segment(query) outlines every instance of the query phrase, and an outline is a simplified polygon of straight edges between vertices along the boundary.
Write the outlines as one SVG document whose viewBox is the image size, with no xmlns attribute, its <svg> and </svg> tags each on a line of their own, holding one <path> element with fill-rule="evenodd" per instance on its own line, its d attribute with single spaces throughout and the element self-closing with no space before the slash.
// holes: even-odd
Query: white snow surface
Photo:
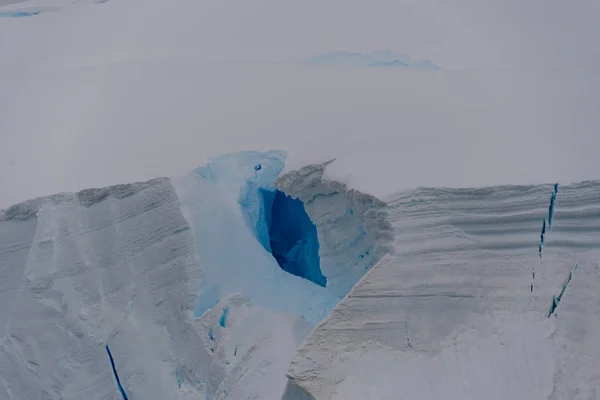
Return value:
<svg viewBox="0 0 600 400">
<path fill-rule="evenodd" d="M 339 9 L 349 6 L 344 0 L 277 3 L 269 0 L 219 2 L 204 0 L 111 0 L 100 4 L 92 0 L 37 0 L 0 7 L 0 13 L 43 7 L 58 9 L 27 18 L 0 18 L 0 189 L 0 208 L 39 196 L 184 174 L 220 154 L 247 149 L 284 149 L 291 154 L 287 167 L 292 169 L 336 158 L 327 174 L 364 192 L 379 196 L 421 186 L 467 187 L 499 184 L 562 183 L 597 178 L 600 81 L 597 68 L 565 69 L 563 63 L 572 59 L 548 53 L 548 47 L 565 43 L 549 39 L 546 29 L 539 38 L 517 29 L 519 20 L 473 0 L 430 0 L 376 1 L 379 6 L 355 1 L 352 19 L 339 19 Z M 363 52 L 382 47 L 435 61 L 449 70 L 435 72 L 308 65 L 294 62 L 322 52 L 348 48 Z M 562 41 L 590 24 L 560 25 L 571 20 L 560 18 L 556 25 Z M 564 5 L 582 15 L 598 30 L 597 7 Z M 534 3 L 548 10 L 543 17 L 564 2 L 533 0 L 525 4 L 540 15 Z M 483 69 L 479 61 L 461 62 L 475 56 L 491 56 Z M 569 49 L 592 54 L 578 39 Z M 524 67 L 531 58 L 546 60 L 536 68 Z M 502 32 L 479 32 L 473 28 L 502 28 Z M 371 28 L 364 26 L 363 19 L 372 21 Z M 460 10 L 474 15 L 455 16 Z"/>
</svg>

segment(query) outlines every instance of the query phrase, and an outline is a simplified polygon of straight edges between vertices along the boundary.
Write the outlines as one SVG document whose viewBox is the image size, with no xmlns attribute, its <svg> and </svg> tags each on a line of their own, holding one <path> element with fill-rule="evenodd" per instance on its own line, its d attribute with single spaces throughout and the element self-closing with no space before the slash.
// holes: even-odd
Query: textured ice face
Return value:
<svg viewBox="0 0 600 400">
<path fill-rule="evenodd" d="M 281 176 L 287 154 L 280 151 L 259 152 L 247 151 L 222 156 L 175 182 L 182 209 L 194 231 L 196 243 L 204 274 L 195 315 L 200 316 L 225 296 L 239 292 L 247 294 L 253 302 L 272 309 L 299 314 L 312 323 L 322 320 L 367 270 L 390 250 L 391 229 L 385 218 L 385 204 L 375 198 L 350 189 L 338 182 L 325 180 L 322 176 L 328 163 L 310 166 Z"/>
<path fill-rule="evenodd" d="M 198 256 L 203 267 L 203 276 L 196 309 L 196 316 L 200 316 L 223 298 L 235 293 L 244 293 L 256 304 L 273 310 L 294 313 L 302 316 L 312 323 L 320 321 L 335 306 L 336 300 L 325 288 L 307 280 L 284 271 L 270 251 L 269 225 L 266 218 L 272 210 L 265 206 L 263 192 L 275 190 L 274 181 L 283 168 L 286 153 L 274 151 L 263 153 L 249 151 L 220 157 L 175 182 L 182 209 L 193 229 Z"/>
<path fill-rule="evenodd" d="M 240 152 L 223 156 L 177 180 L 162 178 L 147 182 L 61 194 L 29 201 L 0 212 L 0 378 L 0 398 L 44 398 L 119 397 L 120 388 L 130 398 L 161 399 L 280 399 L 286 385 L 285 369 L 291 379 L 285 398 L 391 398 L 401 390 L 417 398 L 438 398 L 449 391 L 461 398 L 482 398 L 492 387 L 495 398 L 544 397 L 554 389 L 555 398 L 590 399 L 600 382 L 597 341 L 598 241 L 598 191 L 597 181 L 562 187 L 559 195 L 549 187 L 500 187 L 471 190 L 425 189 L 402 193 L 387 204 L 323 175 L 329 163 L 314 164 L 283 174 L 285 152 Z M 554 208 L 553 228 L 545 241 L 542 269 L 533 278 L 531 266 L 539 267 L 539 225 Z M 299 258 L 294 246 L 306 250 L 316 231 L 319 260 Z M 316 265 L 326 281 L 325 288 L 311 280 Z M 548 318 L 549 304 L 559 305 Z"/>
<path fill-rule="evenodd" d="M 0 386 L 1 398 L 58 397 L 64 398 L 124 396 L 152 399 L 245 398 L 279 399 L 286 383 L 284 372 L 300 343 L 317 323 L 322 320 L 375 261 L 389 239 L 384 221 L 385 205 L 371 197 L 348 189 L 340 183 L 322 179 L 326 163 L 281 176 L 287 154 L 278 151 L 258 152 L 247 151 L 223 156 L 179 179 L 158 178 L 151 181 L 55 195 L 22 203 L 0 212 L 0 333 L 0 375 L 7 383 Z"/>
<path fill-rule="evenodd" d="M 274 257 L 282 269 L 287 272 L 306 279 L 325 288 L 327 280 L 320 270 L 319 246 L 316 226 L 310 219 L 301 200 L 293 198 L 278 190 L 272 191 L 265 190 L 261 192 L 268 228 L 268 238 L 261 240 L 268 241 L 269 245 L 267 249 Z"/>
<path fill-rule="evenodd" d="M 309 165 L 282 175 L 276 181 L 276 187 L 290 196 L 301 200 L 312 222 L 316 225 L 319 244 L 319 253 L 322 273 L 327 277 L 327 289 L 338 298 L 345 296 L 359 279 L 386 254 L 392 252 L 393 231 L 387 217 L 388 210 L 386 204 L 373 196 L 349 188 L 344 184 L 324 177 L 325 170 L 331 162 Z"/>
<path fill-rule="evenodd" d="M 298 400 L 304 394 L 320 399 L 394 399 L 400 393 L 407 398 L 422 399 L 586 399 L 593 398 L 600 388 L 600 352 L 596 333 L 600 324 L 598 293 L 600 286 L 600 236 L 596 234 L 600 227 L 599 182 L 584 182 L 574 185 L 556 186 L 508 186 L 473 189 L 449 189 L 427 188 L 404 192 L 389 201 L 390 219 L 397 235 L 394 241 L 395 254 L 384 258 L 355 285 L 351 291 L 305 340 L 291 364 L 288 375 L 292 380 L 283 399 Z M 541 222 L 553 212 L 552 231 L 546 230 L 543 258 L 538 252 Z"/>
<path fill-rule="evenodd" d="M 174 371 L 178 364 L 192 372 L 188 383 L 202 380 L 196 365 L 210 359 L 199 346 L 201 333 L 189 317 L 194 306 L 201 271 L 189 226 L 180 211 L 177 197 L 169 179 L 158 179 L 146 184 L 107 188 L 103 190 L 58 195 L 29 202 L 12 208 L 0 218 L 0 264 L 3 278 L 0 285 L 0 375 L 3 379 L 0 389 L 0 398 L 116 398 L 120 396 L 105 346 L 110 348 L 124 391 L 133 398 L 173 398 L 175 384 L 169 374 L 157 371 Z"/>
</svg>

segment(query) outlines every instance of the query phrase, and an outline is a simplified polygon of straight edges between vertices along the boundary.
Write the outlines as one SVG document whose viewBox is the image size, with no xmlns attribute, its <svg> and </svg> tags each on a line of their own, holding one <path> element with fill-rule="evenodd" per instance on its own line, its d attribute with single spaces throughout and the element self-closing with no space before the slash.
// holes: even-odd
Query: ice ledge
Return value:
<svg viewBox="0 0 600 400">
<path fill-rule="evenodd" d="M 82 206 L 88 207 L 101 202 L 110 196 L 120 200 L 134 195 L 144 190 L 155 186 L 166 185 L 171 186 L 170 178 L 160 177 L 148 181 L 125 184 L 121 184 L 100 188 L 85 189 L 75 193 L 64 192 L 42 197 L 35 198 L 18 203 L 9 207 L 5 210 L 0 210 L 0 221 L 7 221 L 11 220 L 22 221 L 34 218 L 42 205 L 47 202 L 51 202 L 57 204 L 72 198 L 73 194 L 77 196 Z"/>
<path fill-rule="evenodd" d="M 282 174 L 275 182 L 275 187 L 291 197 L 302 201 L 311 220 L 316 225 L 320 249 L 321 270 L 327 278 L 327 288 L 338 298 L 345 296 L 362 276 L 376 264 L 385 254 L 393 253 L 393 228 L 389 222 L 387 204 L 375 197 L 347 187 L 344 183 L 323 177 L 327 167 L 333 161 L 308 165 L 297 170 Z"/>
</svg>

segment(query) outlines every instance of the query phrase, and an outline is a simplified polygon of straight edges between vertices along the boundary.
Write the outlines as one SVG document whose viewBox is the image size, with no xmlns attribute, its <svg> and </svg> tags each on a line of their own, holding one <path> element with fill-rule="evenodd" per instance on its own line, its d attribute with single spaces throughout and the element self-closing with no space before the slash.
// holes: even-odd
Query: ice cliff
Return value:
<svg viewBox="0 0 600 400">
<path fill-rule="evenodd" d="M 323 178 L 324 164 L 283 175 L 286 152 L 239 152 L 222 156 L 182 177 L 68 193 L 31 200 L 8 208 L 0 213 L 0 264 L 3 278 L 0 283 L 0 397 L 9 399 L 58 398 L 112 398 L 116 395 L 136 399 L 195 398 L 279 399 L 287 382 L 284 373 L 298 345 L 389 247 L 393 235 L 385 217 L 386 204 Z M 343 248 L 341 260 L 334 257 Z"/>
<path fill-rule="evenodd" d="M 184 176 L 61 194 L 26 201 L 0 212 L 0 399 L 285 399 L 386 399 L 402 397 L 424 399 L 590 399 L 600 392 L 600 348 L 596 340 L 599 318 L 600 183 L 594 182 L 556 186 L 505 186 L 476 189 L 416 189 L 382 200 L 356 190 L 325 174 L 332 161 L 286 170 L 286 152 L 243 152 L 223 155 Z M 543 264 L 539 256 L 540 222 L 552 219 L 552 232 L 544 238 Z"/>
<path fill-rule="evenodd" d="M 395 233 L 395 254 L 386 256 L 364 276 L 323 322 L 307 338 L 292 361 L 288 374 L 290 381 L 283 399 L 390 399 L 394 398 L 431 399 L 592 399 L 600 390 L 600 349 L 595 340 L 600 321 L 600 305 L 597 294 L 600 287 L 600 185 L 595 181 L 562 187 L 559 194 L 553 186 L 510 186 L 476 189 L 422 189 L 406 192 L 389 199 L 390 216 Z M 548 216 L 548 196 L 551 192 L 553 217 L 552 234 L 545 239 L 544 264 L 541 268 L 538 253 L 540 221 Z M 536 268 L 535 290 L 530 290 L 532 267 Z M 548 319 L 548 307 L 559 303 L 552 313 Z"/>
</svg>

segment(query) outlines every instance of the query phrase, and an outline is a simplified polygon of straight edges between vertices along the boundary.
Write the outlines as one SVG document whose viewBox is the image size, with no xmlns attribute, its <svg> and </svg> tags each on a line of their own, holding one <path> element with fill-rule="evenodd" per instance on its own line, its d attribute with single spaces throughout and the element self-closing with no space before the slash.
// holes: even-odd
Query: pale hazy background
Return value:
<svg viewBox="0 0 600 400">
<path fill-rule="evenodd" d="M 56 7 L 54 11 L 27 18 L 0 18 L 0 208 L 36 196 L 184 173 L 218 154 L 234 150 L 279 148 L 290 151 L 293 165 L 336 157 L 331 170 L 363 189 L 380 195 L 415 186 L 465 186 L 508 183 L 560 182 L 600 178 L 600 48 L 600 6 L 597 1 L 519 0 L 333 0 L 329 1 L 253 0 L 212 1 L 198 0 L 111 0 L 100 5 L 89 1 L 38 0 L 1 7 L 0 12 L 35 7 Z M 428 58 L 446 70 L 436 71 L 305 65 L 299 62 L 319 53 L 338 50 L 367 52 L 385 48 L 417 58 Z"/>
</svg>

